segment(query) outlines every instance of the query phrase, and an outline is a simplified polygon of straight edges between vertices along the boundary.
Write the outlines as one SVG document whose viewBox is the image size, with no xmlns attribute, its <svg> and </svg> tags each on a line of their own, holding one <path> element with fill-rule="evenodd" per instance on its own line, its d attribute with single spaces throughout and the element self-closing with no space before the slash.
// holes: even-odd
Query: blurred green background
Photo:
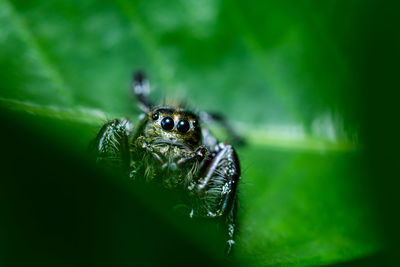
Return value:
<svg viewBox="0 0 400 267">
<path fill-rule="evenodd" d="M 202 264 L 254 266 L 276 265 L 375 264 L 394 264 L 398 232 L 397 204 L 398 164 L 397 98 L 392 95 L 397 85 L 399 54 L 398 14 L 396 5 L 374 1 L 312 1 L 308 0 L 288 1 L 183 0 L 175 1 L 16 1 L 0 0 L 0 88 L 2 167 L 1 184 L 0 265 L 9 266 L 31 265 L 50 266 L 102 265 L 107 266 Z M 99 171 L 85 157 L 87 146 L 101 125 L 109 119 L 125 116 L 136 122 L 139 111 L 130 92 L 131 72 L 137 69 L 145 70 L 151 82 L 153 99 L 184 99 L 197 111 L 204 110 L 222 113 L 247 141 L 247 146 L 238 148 L 243 171 L 239 192 L 238 232 L 235 254 L 227 260 L 219 251 L 207 226 L 175 217 L 164 202 L 165 193 L 138 188 L 117 176 Z"/>
</svg>

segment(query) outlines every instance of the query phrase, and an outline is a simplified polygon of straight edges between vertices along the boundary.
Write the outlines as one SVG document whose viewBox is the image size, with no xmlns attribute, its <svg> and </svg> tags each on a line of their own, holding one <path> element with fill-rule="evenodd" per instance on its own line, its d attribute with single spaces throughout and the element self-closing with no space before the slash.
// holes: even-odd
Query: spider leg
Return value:
<svg viewBox="0 0 400 267">
<path fill-rule="evenodd" d="M 152 105 L 148 98 L 150 91 L 150 85 L 143 71 L 138 71 L 133 74 L 132 87 L 134 95 L 135 95 L 139 102 L 139 107 L 140 107 L 142 111 L 148 113 L 151 108 Z"/>
<path fill-rule="evenodd" d="M 121 168 L 128 171 L 131 159 L 129 144 L 130 137 L 132 130 L 133 126 L 128 120 L 124 119 L 121 120 L 115 119 L 106 123 L 100 130 L 95 138 L 90 145 L 90 149 L 92 153 L 95 153 L 96 162 L 101 164 L 106 167 L 116 169 Z"/>
<path fill-rule="evenodd" d="M 207 123 L 211 122 L 215 122 L 222 126 L 230 136 L 230 143 L 234 145 L 244 145 L 245 143 L 245 139 L 237 133 L 224 117 L 224 116 L 218 113 L 208 112 L 200 112 L 199 116 L 201 120 Z"/>
<path fill-rule="evenodd" d="M 227 252 L 230 252 L 234 243 L 234 238 L 236 227 L 236 192 L 237 184 L 240 178 L 240 167 L 238 158 L 235 151 L 231 145 L 219 143 L 217 152 L 210 155 L 211 158 L 207 160 L 202 167 L 200 179 L 198 181 L 195 191 L 199 201 L 196 212 L 196 216 L 209 217 L 221 217 L 224 221 L 225 233 L 227 237 Z"/>
<path fill-rule="evenodd" d="M 232 204 L 228 213 L 226 217 L 225 223 L 228 231 L 227 234 L 227 239 L 228 237 L 226 248 L 226 253 L 229 254 L 232 250 L 234 243 L 235 245 L 234 237 L 236 233 L 237 225 L 236 221 L 237 209 L 237 197 L 235 194 Z"/>
</svg>

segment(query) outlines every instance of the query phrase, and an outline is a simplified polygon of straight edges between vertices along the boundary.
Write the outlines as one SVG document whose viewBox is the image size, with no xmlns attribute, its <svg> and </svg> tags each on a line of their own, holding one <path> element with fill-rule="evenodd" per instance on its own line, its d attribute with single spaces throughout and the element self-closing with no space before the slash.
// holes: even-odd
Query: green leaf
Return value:
<svg viewBox="0 0 400 267">
<path fill-rule="evenodd" d="M 133 69 L 144 69 L 152 82 L 152 97 L 161 101 L 166 98 L 187 100 L 195 110 L 217 111 L 223 114 L 248 141 L 248 146 L 238 149 L 243 170 L 239 191 L 239 232 L 236 244 L 235 260 L 242 265 L 308 265 L 335 263 L 374 254 L 383 247 L 364 164 L 364 147 L 360 132 L 357 90 L 353 89 L 355 85 L 351 44 L 345 43 L 360 27 L 356 17 L 361 0 L 350 3 L 343 1 L 302 1 L 271 3 L 238 2 L 233 0 L 125 1 L 104 2 L 94 1 L 16 1 L 0 0 L 0 105 L 3 110 L 17 112 L 16 120 L 50 138 L 62 147 L 73 150 L 72 155 L 81 154 L 104 122 L 112 118 L 126 116 L 137 122 L 138 111 L 130 92 L 130 79 Z"/>
</svg>

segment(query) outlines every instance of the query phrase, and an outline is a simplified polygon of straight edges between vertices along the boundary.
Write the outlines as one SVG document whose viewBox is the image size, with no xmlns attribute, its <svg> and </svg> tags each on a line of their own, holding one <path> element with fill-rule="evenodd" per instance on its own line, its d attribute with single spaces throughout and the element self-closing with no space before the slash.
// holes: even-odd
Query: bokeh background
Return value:
<svg viewBox="0 0 400 267">
<path fill-rule="evenodd" d="M 22 1 L 0 0 L 0 57 L 1 165 L 0 266 L 38 265 L 43 266 L 89 266 L 176 265 L 180 264 L 261 266 L 272 265 L 395 265 L 398 239 L 398 160 L 397 99 L 394 93 L 397 88 L 399 54 L 398 11 L 394 3 L 362 0 L 292 1 L 182 0 L 174 1 Z M 127 182 L 116 173 L 105 173 L 87 161 L 86 148 L 100 126 L 111 118 L 126 117 L 137 123 L 139 112 L 130 90 L 131 73 L 137 69 L 145 70 L 150 80 L 153 100 L 183 99 L 197 111 L 204 110 L 222 113 L 248 143 L 238 149 L 243 171 L 239 192 L 238 233 L 234 255 L 227 259 L 220 252 L 210 225 L 188 221 L 170 212 L 165 199 L 169 199 L 168 192 L 137 187 Z M 214 127 L 214 131 L 224 140 L 225 134 Z"/>
</svg>

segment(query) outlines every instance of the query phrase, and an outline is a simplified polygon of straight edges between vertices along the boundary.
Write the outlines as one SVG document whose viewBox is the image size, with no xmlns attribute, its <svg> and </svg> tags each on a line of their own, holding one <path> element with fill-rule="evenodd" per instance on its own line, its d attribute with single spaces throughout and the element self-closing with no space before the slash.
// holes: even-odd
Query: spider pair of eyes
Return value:
<svg viewBox="0 0 400 267">
<path fill-rule="evenodd" d="M 175 125 L 174 120 L 170 117 L 164 117 L 161 121 L 161 126 L 164 130 L 168 130 L 168 131 L 173 129 Z M 177 123 L 176 128 L 180 133 L 184 134 L 188 132 L 190 128 L 190 124 L 189 121 L 185 120 L 181 120 Z M 159 114 L 158 113 L 154 113 L 152 116 L 153 121 L 158 120 L 159 116 Z M 192 124 L 193 124 L 194 128 L 198 124 L 197 120 L 194 120 Z"/>
</svg>

